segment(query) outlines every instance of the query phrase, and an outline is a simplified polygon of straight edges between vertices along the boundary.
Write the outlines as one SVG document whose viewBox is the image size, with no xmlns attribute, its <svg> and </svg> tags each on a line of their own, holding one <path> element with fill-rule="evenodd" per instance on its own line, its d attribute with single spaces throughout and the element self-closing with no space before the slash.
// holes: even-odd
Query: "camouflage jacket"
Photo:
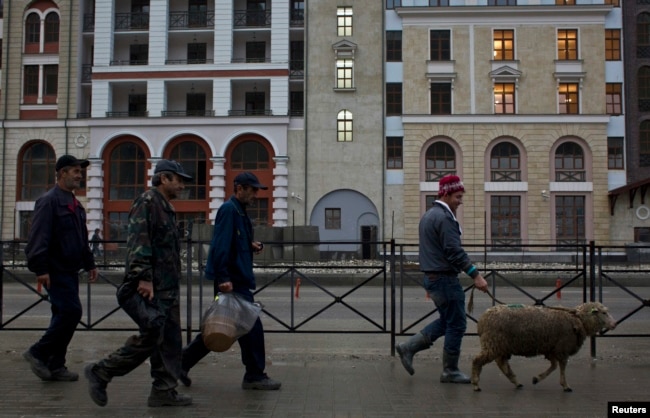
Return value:
<svg viewBox="0 0 650 418">
<path fill-rule="evenodd" d="M 174 297 L 178 294 L 179 284 L 181 276 L 180 251 L 180 234 L 176 224 L 176 213 L 173 207 L 155 187 L 144 193 L 134 201 L 129 215 L 125 282 L 152 281 L 154 286 L 154 293 L 164 291 L 171 291 L 170 297 Z"/>
</svg>

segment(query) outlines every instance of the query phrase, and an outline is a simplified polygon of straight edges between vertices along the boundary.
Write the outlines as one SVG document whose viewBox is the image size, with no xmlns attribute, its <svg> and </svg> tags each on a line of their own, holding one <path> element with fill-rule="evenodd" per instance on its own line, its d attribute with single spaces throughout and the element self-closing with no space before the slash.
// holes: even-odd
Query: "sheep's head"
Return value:
<svg viewBox="0 0 650 418">
<path fill-rule="evenodd" d="M 578 306 L 576 309 L 577 314 L 580 318 L 589 334 L 594 335 L 599 332 L 603 332 L 607 330 L 614 330 L 617 324 L 613 317 L 609 313 L 607 307 L 597 302 L 590 302 Z"/>
</svg>

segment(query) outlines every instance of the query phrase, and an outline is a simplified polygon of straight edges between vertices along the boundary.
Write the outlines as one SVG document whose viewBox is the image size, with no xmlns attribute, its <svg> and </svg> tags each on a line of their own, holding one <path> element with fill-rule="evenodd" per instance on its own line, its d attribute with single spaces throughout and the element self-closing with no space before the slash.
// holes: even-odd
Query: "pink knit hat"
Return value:
<svg viewBox="0 0 650 418">
<path fill-rule="evenodd" d="M 459 177 L 455 175 L 447 175 L 440 179 L 439 184 L 439 188 L 438 193 L 439 197 L 450 195 L 456 192 L 461 191 L 465 192 L 464 186 Z"/>
</svg>

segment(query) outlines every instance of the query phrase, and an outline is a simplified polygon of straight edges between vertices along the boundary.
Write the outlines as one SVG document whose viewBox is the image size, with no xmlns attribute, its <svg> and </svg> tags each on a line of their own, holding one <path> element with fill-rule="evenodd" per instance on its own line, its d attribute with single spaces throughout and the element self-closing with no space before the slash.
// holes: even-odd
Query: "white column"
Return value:
<svg viewBox="0 0 650 418">
<path fill-rule="evenodd" d="M 108 67 L 113 53 L 113 33 L 114 17 L 115 11 L 113 7 L 114 1 L 99 1 L 95 3 L 95 11 L 94 15 L 95 19 L 94 40 L 94 66 L 99 67 Z M 93 101 L 93 104 L 98 103 Z"/>
<path fill-rule="evenodd" d="M 280 227 L 288 225 L 288 170 L 287 165 L 289 158 L 286 156 L 278 156 L 274 158 L 275 163 L 273 185 L 273 213 L 272 217 L 273 221 L 273 226 Z"/>
<path fill-rule="evenodd" d="M 112 104 L 112 93 L 110 89 L 110 83 L 107 81 L 101 80 L 103 81 L 93 81 L 92 86 L 92 111 L 91 118 L 105 118 L 107 111 L 111 110 Z"/>
<path fill-rule="evenodd" d="M 86 207 L 88 227 L 89 231 L 94 231 L 95 228 L 103 229 L 103 198 L 104 174 L 102 170 L 103 160 L 99 158 L 89 158 L 90 164 L 86 170 L 86 191 L 87 203 Z"/>
<path fill-rule="evenodd" d="M 161 113 L 164 109 L 165 105 L 165 81 L 160 79 L 152 79 L 147 82 L 147 107 L 148 113 L 150 117 L 160 117 Z"/>
<path fill-rule="evenodd" d="M 288 104 L 289 102 L 289 81 L 287 77 L 282 78 L 270 78 L 270 85 L 271 94 L 270 101 L 270 107 L 274 116 L 285 116 L 289 114 Z"/>
<path fill-rule="evenodd" d="M 211 159 L 213 166 L 209 173 L 210 175 L 209 184 L 211 201 L 209 205 L 210 211 L 210 220 L 213 221 L 219 208 L 224 202 L 228 195 L 227 186 L 225 183 L 225 157 L 216 157 Z"/>
<path fill-rule="evenodd" d="M 228 112 L 231 108 L 231 80 L 227 78 L 218 78 L 213 80 L 213 103 L 212 105 L 215 112 L 215 116 L 228 116 Z"/>
<path fill-rule="evenodd" d="M 164 65 L 167 56 L 168 42 L 168 32 L 167 28 L 168 22 L 168 0 L 151 0 L 150 4 L 149 29 L 149 65 Z M 154 116 L 160 116 L 159 113 Z"/>
<path fill-rule="evenodd" d="M 233 39 L 233 4 L 236 3 L 232 0 L 215 0 L 215 19 L 214 42 L 214 64 L 230 64 L 232 59 Z"/>
</svg>

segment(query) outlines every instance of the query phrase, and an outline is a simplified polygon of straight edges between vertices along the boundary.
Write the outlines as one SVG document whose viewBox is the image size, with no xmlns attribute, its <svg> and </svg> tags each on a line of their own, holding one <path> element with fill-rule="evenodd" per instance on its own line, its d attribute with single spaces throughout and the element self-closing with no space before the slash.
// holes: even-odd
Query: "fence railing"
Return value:
<svg viewBox="0 0 650 418">
<path fill-rule="evenodd" d="M 345 333 L 390 335 L 392 355 L 396 337 L 413 334 L 435 317 L 437 310 L 424 290 L 417 260 L 418 244 L 397 244 L 393 241 L 377 242 L 284 241 L 265 243 L 265 251 L 254 259 L 257 282 L 256 298 L 264 303 L 265 331 L 275 333 Z M 464 245 L 475 263 L 489 282 L 495 299 L 507 304 L 554 305 L 575 306 L 590 300 L 604 303 L 618 322 L 618 327 L 591 339 L 591 353 L 595 356 L 597 338 L 650 338 L 650 246 L 639 245 L 614 247 L 597 246 L 592 242 L 584 245 L 537 245 L 513 246 L 504 251 L 493 251 L 487 245 Z M 23 241 L 2 242 L 0 281 L 0 330 L 42 330 L 48 328 L 49 302 L 46 290 L 38 288 L 33 273 L 27 271 Z M 114 293 L 123 278 L 126 247 L 123 241 L 103 241 L 95 256 L 101 274 L 98 283 L 82 285 L 81 299 L 86 308 L 79 329 L 101 331 L 136 330 L 135 326 L 119 307 Z M 184 332 L 188 341 L 199 328 L 201 316 L 213 298 L 213 283 L 203 277 L 209 242 L 188 239 L 184 243 L 182 254 L 183 263 L 182 304 Z M 483 311 L 497 303 L 481 293 L 474 296 L 474 311 L 468 313 L 467 335 L 476 336 L 476 322 Z M 472 281 L 462 273 L 459 278 L 467 294 L 473 289 Z M 80 281 L 87 282 L 83 273 Z"/>
</svg>

